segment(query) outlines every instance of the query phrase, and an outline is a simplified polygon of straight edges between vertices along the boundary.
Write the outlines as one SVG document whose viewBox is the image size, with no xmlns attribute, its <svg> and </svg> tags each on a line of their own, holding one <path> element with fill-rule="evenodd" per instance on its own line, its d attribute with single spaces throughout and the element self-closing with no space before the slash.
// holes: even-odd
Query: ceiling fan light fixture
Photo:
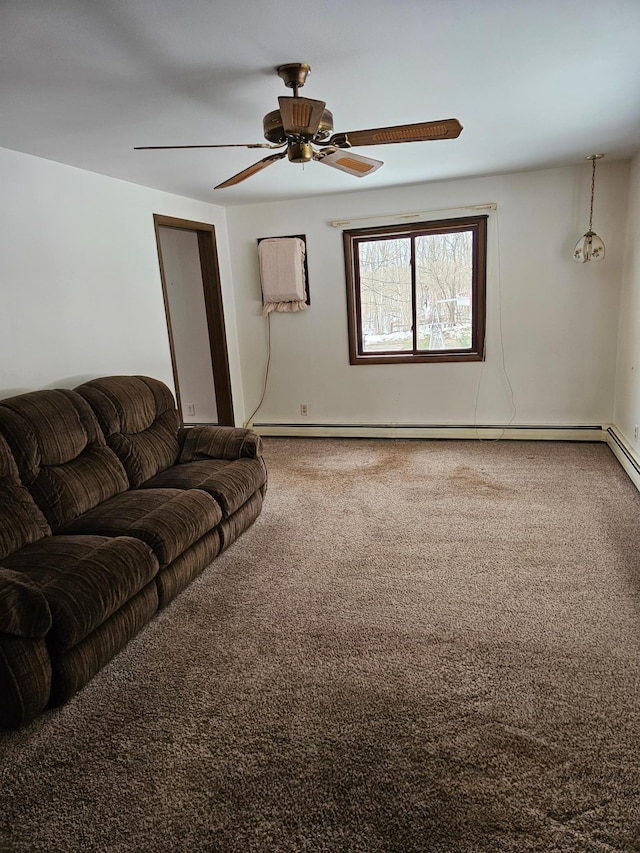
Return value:
<svg viewBox="0 0 640 853">
<path fill-rule="evenodd" d="M 289 161 L 295 163 L 305 163 L 310 162 L 313 158 L 313 150 L 310 143 L 302 141 L 303 142 L 290 142 L 287 151 L 287 156 Z"/>
<path fill-rule="evenodd" d="M 591 154 L 586 159 L 592 161 L 592 173 L 590 206 L 589 227 L 586 233 L 579 239 L 574 248 L 573 257 L 574 261 L 584 263 L 591 260 L 596 261 L 604 260 L 605 255 L 605 249 L 604 242 L 592 229 L 595 180 L 596 163 L 598 159 L 602 159 L 605 154 Z"/>
</svg>

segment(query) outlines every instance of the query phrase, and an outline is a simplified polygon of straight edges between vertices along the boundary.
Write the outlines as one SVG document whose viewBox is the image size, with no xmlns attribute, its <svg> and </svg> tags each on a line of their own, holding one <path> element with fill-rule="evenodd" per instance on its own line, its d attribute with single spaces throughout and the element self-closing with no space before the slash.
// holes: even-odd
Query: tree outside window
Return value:
<svg viewBox="0 0 640 853">
<path fill-rule="evenodd" d="M 375 363 L 482 360 L 484 356 L 486 253 L 486 216 L 397 226 L 349 230 L 344 232 L 349 322 L 350 360 L 352 364 Z"/>
</svg>

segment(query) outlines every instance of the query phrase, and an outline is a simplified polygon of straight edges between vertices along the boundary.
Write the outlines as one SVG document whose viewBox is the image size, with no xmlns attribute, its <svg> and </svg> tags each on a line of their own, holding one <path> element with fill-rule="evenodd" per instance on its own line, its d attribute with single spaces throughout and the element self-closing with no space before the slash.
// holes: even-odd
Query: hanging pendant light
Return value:
<svg viewBox="0 0 640 853">
<path fill-rule="evenodd" d="M 598 261 L 604 259 L 605 255 L 605 247 L 603 241 L 592 229 L 594 195 L 595 181 L 596 161 L 604 157 L 604 154 L 591 154 L 586 159 L 592 161 L 592 172 L 591 191 L 589 229 L 577 243 L 574 249 L 573 259 L 577 262 L 583 263 L 590 260 Z"/>
</svg>

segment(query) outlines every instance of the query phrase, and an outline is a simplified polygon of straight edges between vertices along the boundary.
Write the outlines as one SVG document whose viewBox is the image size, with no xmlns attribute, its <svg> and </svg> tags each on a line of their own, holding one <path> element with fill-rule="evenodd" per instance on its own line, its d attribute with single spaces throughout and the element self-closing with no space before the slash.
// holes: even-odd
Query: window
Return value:
<svg viewBox="0 0 640 853">
<path fill-rule="evenodd" d="M 350 354 L 350 364 L 465 361 L 484 360 L 486 255 L 486 216 L 473 217 L 344 231 Z"/>
</svg>

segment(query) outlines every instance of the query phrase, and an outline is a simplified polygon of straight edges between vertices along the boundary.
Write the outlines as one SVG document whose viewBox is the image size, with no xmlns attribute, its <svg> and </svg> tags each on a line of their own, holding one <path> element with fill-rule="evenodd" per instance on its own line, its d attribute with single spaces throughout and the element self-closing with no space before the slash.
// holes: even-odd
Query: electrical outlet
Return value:
<svg viewBox="0 0 640 853">
<path fill-rule="evenodd" d="M 300 415 L 303 416 L 308 416 L 308 404 L 304 403 L 300 403 Z"/>
<path fill-rule="evenodd" d="M 635 425 L 634 426 L 634 438 L 637 442 L 639 435 L 639 428 L 637 424 Z"/>
<path fill-rule="evenodd" d="M 191 403 L 190 403 L 186 405 L 187 415 L 192 416 L 196 415 L 195 414 L 195 404 Z"/>
</svg>

